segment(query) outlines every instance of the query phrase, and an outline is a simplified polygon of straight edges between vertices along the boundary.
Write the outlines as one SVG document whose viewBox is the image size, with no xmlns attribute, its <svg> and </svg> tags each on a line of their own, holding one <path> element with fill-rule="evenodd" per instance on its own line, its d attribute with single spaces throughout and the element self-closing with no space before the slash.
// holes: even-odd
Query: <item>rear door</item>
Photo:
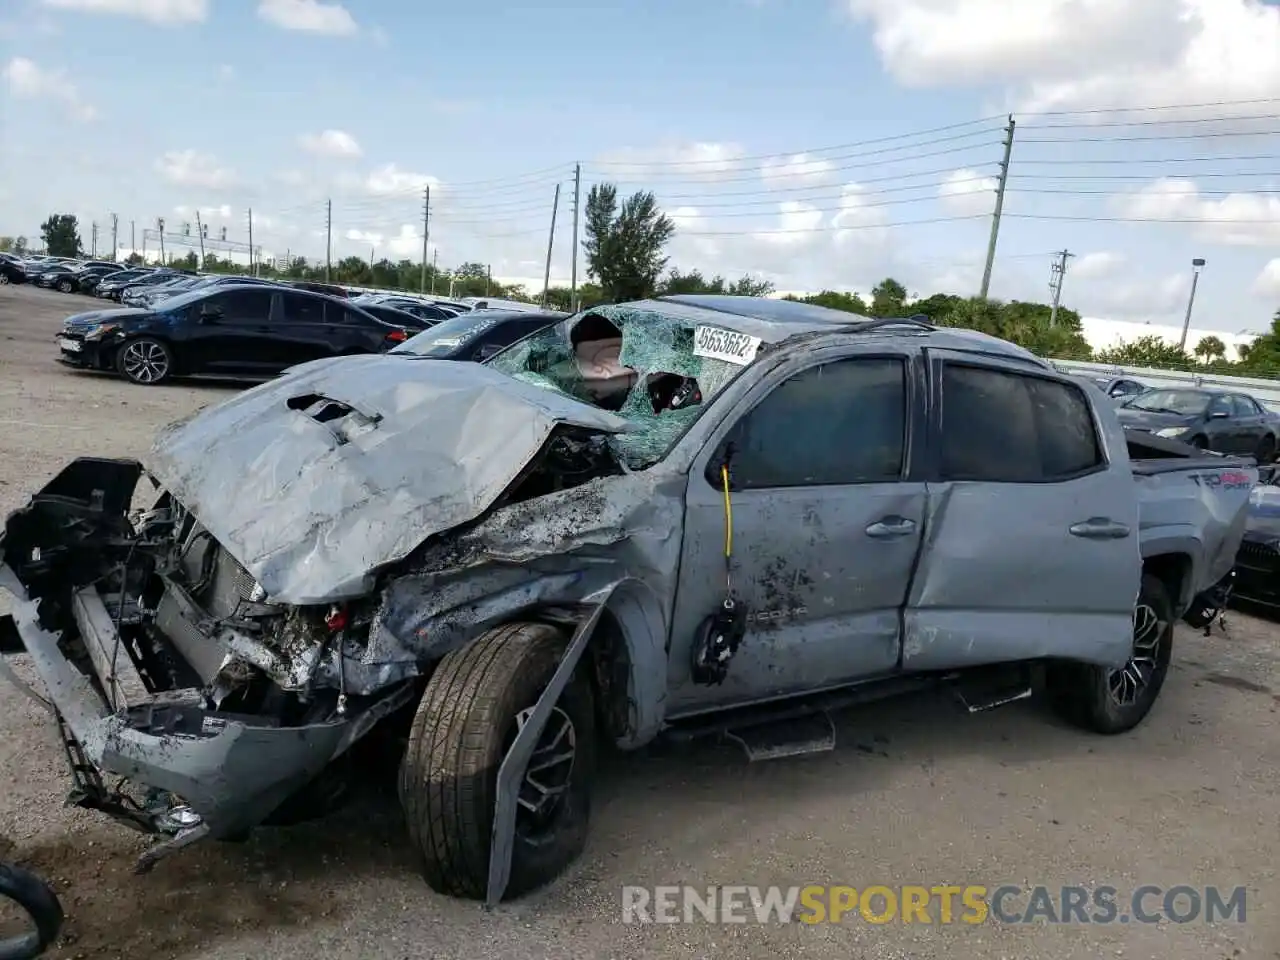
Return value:
<svg viewBox="0 0 1280 960">
<path fill-rule="evenodd" d="M 293 365 L 331 356 L 340 351 L 333 349 L 334 337 L 333 328 L 340 328 L 341 315 L 326 316 L 327 299 L 301 292 L 288 291 L 279 293 L 279 310 L 271 329 L 271 351 L 276 370 L 280 370 Z"/>
<path fill-rule="evenodd" d="M 903 665 L 906 670 L 927 670 L 1045 656 L 1060 656 L 1115 665 L 1126 659 L 1131 646 L 1133 610 L 1140 584 L 1137 490 L 1129 466 L 1122 428 L 1111 419 L 1099 418 L 1103 401 L 1075 384 L 1021 362 L 940 350 L 927 350 L 933 388 L 931 462 L 926 542 L 906 610 Z"/>
<path fill-rule="evenodd" d="M 1247 395 L 1232 395 L 1231 400 L 1238 428 L 1239 446 L 1237 452 L 1247 455 L 1253 455 L 1258 452 L 1263 438 L 1267 432 L 1267 419 L 1261 408 Z"/>
<path fill-rule="evenodd" d="M 899 659 L 900 621 L 924 524 L 925 485 L 911 474 L 912 450 L 923 409 L 918 351 L 905 349 L 798 357 L 757 384 L 694 459 L 688 478 L 680 575 L 672 622 L 668 715 L 786 696 L 892 672 Z M 703 621 L 722 606 L 726 587 L 726 523 L 731 516 L 732 587 L 747 611 L 747 632 L 723 685 L 699 686 L 691 680 L 691 647 Z M 729 506 L 717 464 L 727 444 L 731 444 Z"/>
</svg>

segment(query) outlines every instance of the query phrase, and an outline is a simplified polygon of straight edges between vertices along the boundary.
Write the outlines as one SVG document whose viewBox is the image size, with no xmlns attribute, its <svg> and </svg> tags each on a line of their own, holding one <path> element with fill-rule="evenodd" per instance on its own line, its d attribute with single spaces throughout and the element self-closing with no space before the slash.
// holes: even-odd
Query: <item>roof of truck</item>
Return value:
<svg viewBox="0 0 1280 960">
<path fill-rule="evenodd" d="M 938 348 L 981 352 L 1049 366 L 1044 360 L 1016 344 L 972 330 L 932 325 L 924 315 L 904 318 L 874 318 L 802 302 L 767 298 L 720 295 L 672 295 L 620 306 L 648 310 L 692 322 L 716 326 L 758 338 L 765 343 L 779 343 L 797 335 L 839 331 L 864 335 L 893 336 L 911 335 L 928 337 L 929 345 Z"/>
</svg>

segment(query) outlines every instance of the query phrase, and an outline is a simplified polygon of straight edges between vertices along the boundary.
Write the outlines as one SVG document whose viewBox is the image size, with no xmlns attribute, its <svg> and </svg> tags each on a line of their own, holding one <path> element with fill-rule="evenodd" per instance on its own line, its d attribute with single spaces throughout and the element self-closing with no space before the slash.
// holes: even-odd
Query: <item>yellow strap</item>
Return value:
<svg viewBox="0 0 1280 960">
<path fill-rule="evenodd" d="M 728 560 L 732 555 L 732 512 L 729 488 L 729 476 L 726 463 L 722 467 L 722 476 L 724 496 L 725 520 L 725 556 Z"/>
</svg>

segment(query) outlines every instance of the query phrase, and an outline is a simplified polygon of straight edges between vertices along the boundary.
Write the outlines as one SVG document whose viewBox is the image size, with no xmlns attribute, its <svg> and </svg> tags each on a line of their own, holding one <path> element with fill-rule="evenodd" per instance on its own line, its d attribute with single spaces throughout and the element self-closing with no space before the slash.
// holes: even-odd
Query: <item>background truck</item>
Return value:
<svg viewBox="0 0 1280 960">
<path fill-rule="evenodd" d="M 429 883 L 446 893 L 496 900 L 550 881 L 584 846 L 597 747 L 636 749 L 661 736 L 732 735 L 753 759 L 831 748 L 831 709 L 945 683 L 974 711 L 1030 696 L 1037 685 L 1071 722 L 1100 733 L 1120 733 L 1143 721 L 1168 672 L 1175 620 L 1201 622 L 1218 602 L 1241 539 L 1255 466 L 1156 438 L 1127 439 L 1108 400 L 1013 344 L 916 319 L 868 320 L 799 303 L 734 297 L 676 297 L 591 309 L 521 341 L 485 364 L 431 362 L 396 354 L 313 362 L 162 431 L 144 469 L 162 492 L 150 511 L 128 515 L 143 465 L 129 460 L 76 460 L 6 522 L 0 582 L 14 597 L 9 644 L 31 655 L 71 754 L 78 801 L 164 837 L 142 865 L 204 836 L 227 837 L 339 798 L 349 749 L 374 729 L 406 730 L 398 783 L 407 825 Z M 139 798 L 105 786 L 109 774 L 148 790 Z"/>
</svg>

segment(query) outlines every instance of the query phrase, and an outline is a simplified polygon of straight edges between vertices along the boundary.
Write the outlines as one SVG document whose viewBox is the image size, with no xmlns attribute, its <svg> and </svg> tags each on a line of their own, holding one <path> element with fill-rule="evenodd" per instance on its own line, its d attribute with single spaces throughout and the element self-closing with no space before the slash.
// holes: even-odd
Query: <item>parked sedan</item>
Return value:
<svg viewBox="0 0 1280 960">
<path fill-rule="evenodd" d="M 78 271 L 74 266 L 67 264 L 53 264 L 39 271 L 32 277 L 32 281 L 36 286 L 47 289 L 57 288 L 63 292 L 72 292 L 78 287 L 78 282 L 75 278 Z"/>
<path fill-rule="evenodd" d="M 470 312 L 438 324 L 393 349 L 391 354 L 466 361 L 483 361 L 518 341 L 549 327 L 570 315 L 564 313 L 549 311 L 532 312 L 499 310 L 480 310 Z"/>
<path fill-rule="evenodd" d="M 1118 403 L 1122 403 L 1151 389 L 1141 382 L 1125 377 L 1091 377 L 1092 381 L 1109 397 Z"/>
<path fill-rule="evenodd" d="M 75 292 L 87 294 L 91 294 L 100 282 L 108 277 L 120 272 L 119 265 L 109 265 L 94 265 L 86 266 L 76 271 L 70 279 L 74 282 L 69 290 L 66 284 L 60 282 L 56 287 L 64 292 Z"/>
<path fill-rule="evenodd" d="M 61 362 L 78 368 L 116 371 L 136 384 L 155 385 L 178 376 L 205 375 L 259 378 L 272 376 L 293 365 L 333 356 L 382 352 L 407 340 L 406 332 L 336 298 L 266 285 L 203 288 L 164 301 L 152 309 L 116 309 L 80 314 L 67 318 L 57 337 Z"/>
<path fill-rule="evenodd" d="M 8 259 L 0 259 L 0 286 L 11 284 L 18 284 L 26 282 L 28 278 L 25 270 L 21 262 Z"/>
<path fill-rule="evenodd" d="M 153 268 L 131 268 L 100 281 L 94 293 L 99 297 L 107 299 L 119 300 L 124 287 L 138 279 L 158 272 Z"/>
<path fill-rule="evenodd" d="M 366 294 L 352 299 L 351 302 L 361 306 L 380 305 L 410 313 L 422 320 L 438 323 L 455 315 L 439 306 L 413 297 L 391 294 Z"/>
<path fill-rule="evenodd" d="M 1152 390 L 1131 399 L 1117 409 L 1119 419 L 1126 429 L 1149 432 L 1161 437 L 1182 440 L 1196 447 L 1222 453 L 1254 456 L 1261 463 L 1270 463 L 1276 456 L 1278 423 L 1256 400 L 1244 394 L 1202 389 L 1178 388 Z"/>
<path fill-rule="evenodd" d="M 1232 593 L 1234 597 L 1269 607 L 1273 610 L 1280 609 L 1280 473 L 1273 469 L 1260 470 L 1259 482 L 1250 493 L 1249 510 L 1242 542 L 1237 555 Z"/>
<path fill-rule="evenodd" d="M 402 328 L 412 335 L 428 329 L 435 325 L 432 321 L 428 321 L 405 311 L 378 303 L 359 303 L 359 308 L 388 323 Z"/>
</svg>

